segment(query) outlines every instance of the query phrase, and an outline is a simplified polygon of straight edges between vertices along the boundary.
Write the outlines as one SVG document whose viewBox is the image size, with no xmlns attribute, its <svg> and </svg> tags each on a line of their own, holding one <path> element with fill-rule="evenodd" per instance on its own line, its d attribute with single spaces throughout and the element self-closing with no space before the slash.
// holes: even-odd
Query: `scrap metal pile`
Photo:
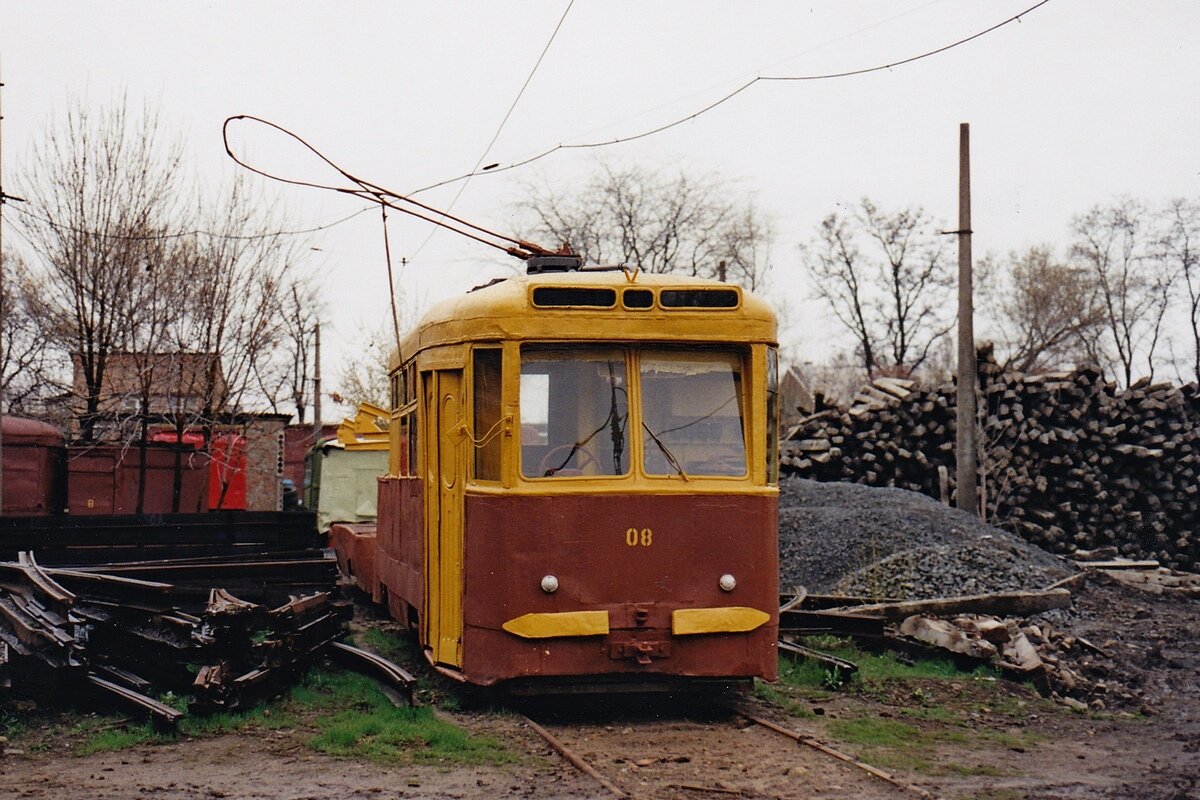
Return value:
<svg viewBox="0 0 1200 800">
<path fill-rule="evenodd" d="M 336 585 L 337 563 L 326 555 L 313 513 L 223 511 L 195 514 L 91 516 L 69 515 L 23 518 L 0 518 L 0 560 L 14 560 L 20 551 L 33 552 L 40 564 L 172 584 L 177 604 L 194 613 L 206 606 L 211 588 L 222 588 L 244 600 L 272 606 L 282 605 L 291 596 L 331 590 Z"/>
<path fill-rule="evenodd" d="M 986 348 L 980 350 L 980 448 L 984 501 L 991 522 L 1055 553 L 1115 545 L 1124 556 L 1157 559 L 1171 568 L 1195 571 L 1200 565 L 1200 490 L 1200 385 L 1152 384 L 1142 379 L 1125 390 L 1104 379 L 1098 370 L 1084 366 L 1068 372 L 1027 375 L 1001 369 Z M 858 393 L 850 406 L 820 408 L 793 428 L 782 448 L 781 463 L 786 472 L 821 481 L 849 481 L 875 486 L 893 486 L 948 500 L 954 490 L 955 386 L 924 388 L 904 379 L 879 378 Z"/>
<path fill-rule="evenodd" d="M 325 592 L 295 598 L 274 609 L 241 600 L 220 589 L 212 589 L 205 607 L 196 615 L 179 607 L 174 586 L 99 573 L 41 567 L 30 554 L 21 552 L 17 561 L 0 563 L 0 678 L 11 693 L 45 702 L 97 699 L 97 690 L 140 708 L 160 721 L 174 724 L 184 713 L 156 699 L 167 693 L 192 697 L 191 711 L 204 712 L 252 705 L 292 683 L 325 647 L 344 634 L 351 608 Z"/>
<path fill-rule="evenodd" d="M 199 714 L 250 706 L 284 689 L 336 643 L 339 657 L 357 657 L 364 669 L 380 670 L 365 653 L 336 642 L 345 634 L 352 606 L 335 600 L 336 562 L 325 554 L 311 514 L 239 514 L 3 520 L 3 550 L 22 544 L 39 546 L 38 557 L 23 548 L 0 563 L 0 692 L 48 703 L 118 700 L 135 706 L 158 721 L 173 725 L 184 712 L 157 699 L 168 693 L 192 698 L 188 709 Z M 403 692 L 411 695 L 412 678 L 401 672 L 388 678 Z"/>
</svg>

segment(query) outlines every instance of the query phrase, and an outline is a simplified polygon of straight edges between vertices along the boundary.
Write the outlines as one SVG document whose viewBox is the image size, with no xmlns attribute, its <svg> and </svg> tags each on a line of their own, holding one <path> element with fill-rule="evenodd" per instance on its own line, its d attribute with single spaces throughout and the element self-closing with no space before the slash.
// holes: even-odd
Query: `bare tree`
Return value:
<svg viewBox="0 0 1200 800">
<path fill-rule="evenodd" d="M 1057 260 L 1049 244 L 1010 253 L 1005 260 L 996 260 L 984 267 L 999 285 L 984 295 L 987 310 L 997 326 L 1005 368 L 1026 372 L 1087 360 L 1094 355 L 1096 342 L 1103 330 L 1103 310 L 1099 302 L 1096 279 L 1092 273 Z"/>
<path fill-rule="evenodd" d="M 1156 349 L 1161 337 L 1164 317 L 1170 303 L 1170 290 L 1173 278 L 1161 250 L 1156 249 L 1146 222 L 1147 210 L 1142 203 L 1126 198 L 1107 206 L 1096 206 L 1074 220 L 1072 255 L 1095 281 L 1106 330 L 1106 343 L 1114 348 L 1117 363 L 1127 386 L 1132 382 L 1135 365 L 1139 359 L 1144 359 L 1150 378 L 1154 375 Z"/>
<path fill-rule="evenodd" d="M 258 196 L 248 191 L 243 179 L 238 176 L 221 196 L 220 204 L 200 210 L 202 232 L 181 242 L 179 258 L 189 280 L 184 310 L 170 321 L 169 336 L 177 351 L 199 357 L 178 361 L 179 378 L 177 395 L 168 411 L 179 439 L 190 428 L 200 428 L 206 442 L 212 442 L 214 426 L 238 410 L 259 386 L 260 366 L 272 358 L 282 341 L 282 296 L 294 258 L 294 245 L 284 241 L 277 213 Z M 182 470 L 177 458 L 175 481 L 175 509 L 181 492 Z"/>
<path fill-rule="evenodd" d="M 828 303 L 834 315 L 853 335 L 861 365 L 869 377 L 879 373 L 910 374 L 926 363 L 938 342 L 952 329 L 953 319 L 947 310 L 953 274 L 944 253 L 944 244 L 937 227 L 922 209 L 910 208 L 887 214 L 865 198 L 851 213 L 832 213 L 821 222 L 813 240 L 800 247 L 817 295 Z"/>
<path fill-rule="evenodd" d="M 9 252 L 0 256 L 0 396 L 3 400 L 0 413 L 32 413 L 32 405 L 46 396 L 48 386 L 53 385 L 47 347 L 40 330 L 37 317 L 37 300 L 40 290 L 35 278 L 21 258 Z"/>
<path fill-rule="evenodd" d="M 395 335 L 392 324 L 389 320 L 372 327 L 363 325 L 354 339 L 361 344 L 357 351 L 353 351 L 343 359 L 343 367 L 339 377 L 338 389 L 334 397 L 335 401 L 354 407 L 364 402 L 384 408 L 388 408 L 390 397 L 389 372 L 389 354 L 396 348 Z"/>
<path fill-rule="evenodd" d="M 307 409 L 312 400 L 310 383 L 313 378 L 315 347 L 315 328 L 319 321 L 323 310 L 319 289 L 310 277 L 290 268 L 284 288 L 279 292 L 277 312 L 279 316 L 278 345 L 269 357 L 255 361 L 255 379 L 260 397 L 277 413 L 290 403 L 299 424 L 305 423 Z"/>
<path fill-rule="evenodd" d="M 673 174 L 636 166 L 620 167 L 602 162 L 594 176 L 582 185 L 563 192 L 547 186 L 527 185 L 522 206 L 530 224 L 525 237 L 549 244 L 567 243 L 589 263 L 630 265 L 654 273 L 676 273 L 713 278 L 722 276 L 749 289 L 761 288 L 769 271 L 774 227 L 749 196 L 737 192 L 729 182 L 714 174 L 691 175 L 681 170 Z"/>
<path fill-rule="evenodd" d="M 1187 307 L 1192 343 L 1192 360 L 1195 379 L 1200 381 L 1200 203 L 1179 198 L 1172 201 L 1166 207 L 1164 230 L 1158 242 L 1158 251 L 1169 269 L 1178 279 L 1182 279 L 1187 289 Z"/>
<path fill-rule="evenodd" d="M 39 314 L 46 338 L 74 356 L 81 382 L 76 391 L 81 404 L 80 437 L 87 442 L 94 439 L 102 408 L 105 373 L 110 353 L 120 347 L 131 314 L 137 311 L 129 288 L 136 282 L 132 273 L 141 267 L 143 236 L 164 229 L 178 205 L 179 173 L 182 148 L 162 133 L 157 115 L 145 109 L 139 116 L 131 113 L 124 99 L 94 114 L 83 102 L 76 99 L 59 125 L 49 128 L 43 140 L 35 146 L 26 179 L 32 212 L 24 216 L 26 231 L 46 276 Z"/>
</svg>

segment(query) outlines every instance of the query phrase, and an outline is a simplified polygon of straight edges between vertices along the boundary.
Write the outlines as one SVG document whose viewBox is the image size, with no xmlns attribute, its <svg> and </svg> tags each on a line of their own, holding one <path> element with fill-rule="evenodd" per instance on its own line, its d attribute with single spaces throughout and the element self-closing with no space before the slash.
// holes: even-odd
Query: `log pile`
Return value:
<svg viewBox="0 0 1200 800">
<path fill-rule="evenodd" d="M 989 521 L 1051 551 L 1063 553 L 1112 545 L 1126 557 L 1155 559 L 1172 568 L 1195 572 L 1200 562 L 1200 485 L 1200 386 L 1138 381 L 1125 390 L 1105 381 L 1097 368 L 1083 366 L 1071 371 L 1030 375 L 1002 370 L 985 347 L 979 359 L 981 500 Z M 849 406 L 823 406 L 789 430 L 780 455 L 784 472 L 821 481 L 845 481 L 909 489 L 950 502 L 955 491 L 955 385 L 928 388 L 898 378 L 879 378 L 861 389 Z"/>
</svg>

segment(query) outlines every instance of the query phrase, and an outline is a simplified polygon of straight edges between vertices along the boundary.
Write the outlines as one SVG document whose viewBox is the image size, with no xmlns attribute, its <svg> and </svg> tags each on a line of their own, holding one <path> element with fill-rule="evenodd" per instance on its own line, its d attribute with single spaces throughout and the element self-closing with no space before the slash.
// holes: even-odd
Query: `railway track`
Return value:
<svg viewBox="0 0 1200 800">
<path fill-rule="evenodd" d="M 935 795 L 832 747 L 810 735 L 772 721 L 747 706 L 731 702 L 700 716 L 676 716 L 639 713 L 581 720 L 541 719 L 524 716 L 528 727 L 577 770 L 590 777 L 597 785 L 597 797 L 636 798 L 682 798 L 727 797 L 766 798 L 852 797 L 859 798 L 912 797 L 934 800 Z"/>
</svg>

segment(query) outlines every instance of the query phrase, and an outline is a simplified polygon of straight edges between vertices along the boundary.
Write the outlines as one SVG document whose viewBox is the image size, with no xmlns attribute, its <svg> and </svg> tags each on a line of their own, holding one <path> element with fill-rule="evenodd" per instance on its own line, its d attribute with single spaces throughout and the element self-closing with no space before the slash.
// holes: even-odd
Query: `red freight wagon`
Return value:
<svg viewBox="0 0 1200 800">
<path fill-rule="evenodd" d="M 65 504 L 62 490 L 64 475 L 65 447 L 63 433 L 53 426 L 36 420 L 10 416 L 0 418 L 3 441 L 3 514 L 14 516 L 41 516 L 62 512 Z"/>
<path fill-rule="evenodd" d="M 68 509 L 71 514 L 136 514 L 140 479 L 140 448 L 136 445 L 128 446 L 105 444 L 72 446 L 68 448 Z M 175 470 L 175 445 L 150 442 L 146 449 L 146 484 L 142 513 L 172 513 Z M 208 510 L 208 459 L 186 443 L 181 454 L 182 474 L 182 492 L 179 512 L 203 512 Z"/>
</svg>

